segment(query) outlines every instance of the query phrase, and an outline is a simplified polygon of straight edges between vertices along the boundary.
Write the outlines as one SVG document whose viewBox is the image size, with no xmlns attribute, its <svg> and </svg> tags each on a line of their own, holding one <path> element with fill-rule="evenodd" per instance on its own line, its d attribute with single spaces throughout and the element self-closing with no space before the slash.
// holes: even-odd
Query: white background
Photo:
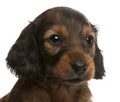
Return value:
<svg viewBox="0 0 120 102">
<path fill-rule="evenodd" d="M 89 85 L 93 95 L 93 102 L 120 102 L 120 50 L 120 4 L 119 0 L 1 0 L 0 3 L 0 97 L 1 97 L 9 92 L 15 83 L 17 79 L 7 68 L 6 64 L 5 59 L 10 48 L 16 40 L 18 37 L 23 28 L 30 22 L 27 21 L 31 21 L 41 13 L 47 9 L 57 6 L 67 6 L 75 9 L 78 10 L 84 14 L 89 20 L 89 21 L 98 26 L 99 32 L 98 38 L 99 42 L 99 46 L 103 51 L 104 59 L 104 63 L 106 71 L 106 78 L 105 76 L 103 80 L 91 80 Z"/>
</svg>

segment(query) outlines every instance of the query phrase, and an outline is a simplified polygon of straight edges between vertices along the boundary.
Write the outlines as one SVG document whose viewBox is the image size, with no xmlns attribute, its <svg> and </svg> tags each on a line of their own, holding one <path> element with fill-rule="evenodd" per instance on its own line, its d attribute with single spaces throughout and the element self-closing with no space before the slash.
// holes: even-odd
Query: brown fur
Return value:
<svg viewBox="0 0 120 102">
<path fill-rule="evenodd" d="M 15 43 L 8 54 L 7 61 L 8 66 L 19 78 L 16 84 L 13 88 L 9 94 L 0 99 L 0 102 L 91 102 L 91 93 L 88 87 L 87 81 L 93 78 L 97 79 L 101 79 L 105 72 L 103 64 L 103 58 L 99 48 L 98 48 L 96 35 L 97 31 L 94 25 L 89 22 L 84 15 L 77 11 L 70 8 L 64 7 L 58 7 L 47 10 L 39 16 L 25 28 L 22 32 L 20 36 Z"/>
</svg>

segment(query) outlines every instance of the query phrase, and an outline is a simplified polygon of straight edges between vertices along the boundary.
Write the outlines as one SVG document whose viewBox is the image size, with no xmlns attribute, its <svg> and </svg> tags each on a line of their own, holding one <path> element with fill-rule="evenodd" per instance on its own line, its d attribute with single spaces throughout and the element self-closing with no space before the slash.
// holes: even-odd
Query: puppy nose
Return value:
<svg viewBox="0 0 120 102">
<path fill-rule="evenodd" d="M 75 73 L 80 75 L 85 73 L 85 72 L 87 68 L 86 67 L 86 63 L 83 61 L 77 61 L 73 63 L 72 66 L 73 70 Z"/>
</svg>

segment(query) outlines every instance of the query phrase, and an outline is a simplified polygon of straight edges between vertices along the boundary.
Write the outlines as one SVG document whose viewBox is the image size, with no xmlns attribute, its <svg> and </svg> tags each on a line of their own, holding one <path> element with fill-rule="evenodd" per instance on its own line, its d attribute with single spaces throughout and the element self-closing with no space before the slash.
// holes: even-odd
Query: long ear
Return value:
<svg viewBox="0 0 120 102">
<path fill-rule="evenodd" d="M 39 62 L 39 58 L 36 51 L 36 48 L 34 40 L 33 28 L 32 23 L 30 24 L 24 29 L 19 37 L 15 43 L 12 47 L 8 54 L 7 59 L 6 57 L 8 67 L 18 76 L 29 76 L 37 74 L 37 72 L 40 72 L 37 70 L 40 70 Z"/>
<path fill-rule="evenodd" d="M 100 50 L 97 45 L 96 43 L 96 49 L 95 53 L 96 53 L 94 60 L 95 66 L 95 77 L 93 78 L 98 79 L 102 79 L 103 76 L 105 76 L 105 71 L 103 61 L 103 57 Z"/>
</svg>

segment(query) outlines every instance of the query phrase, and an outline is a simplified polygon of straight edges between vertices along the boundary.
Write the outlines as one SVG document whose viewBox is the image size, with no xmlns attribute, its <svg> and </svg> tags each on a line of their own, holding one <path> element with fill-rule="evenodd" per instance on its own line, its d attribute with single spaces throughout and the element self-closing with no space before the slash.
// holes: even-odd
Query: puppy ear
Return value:
<svg viewBox="0 0 120 102">
<path fill-rule="evenodd" d="M 98 79 L 102 79 L 103 76 L 105 76 L 105 71 L 103 61 L 103 57 L 99 48 L 98 47 L 97 43 L 96 45 L 96 49 L 95 54 L 96 54 L 94 58 L 95 70 L 95 77 L 93 78 Z"/>
<path fill-rule="evenodd" d="M 31 76 L 37 74 L 37 72 L 40 72 L 37 70 L 40 70 L 39 61 L 39 57 L 38 57 L 36 49 L 37 45 L 36 45 L 37 43 L 35 41 L 35 37 L 33 23 L 30 24 L 24 29 L 15 43 L 12 47 L 8 54 L 8 55 L 6 59 L 8 67 L 18 76 Z"/>
</svg>

